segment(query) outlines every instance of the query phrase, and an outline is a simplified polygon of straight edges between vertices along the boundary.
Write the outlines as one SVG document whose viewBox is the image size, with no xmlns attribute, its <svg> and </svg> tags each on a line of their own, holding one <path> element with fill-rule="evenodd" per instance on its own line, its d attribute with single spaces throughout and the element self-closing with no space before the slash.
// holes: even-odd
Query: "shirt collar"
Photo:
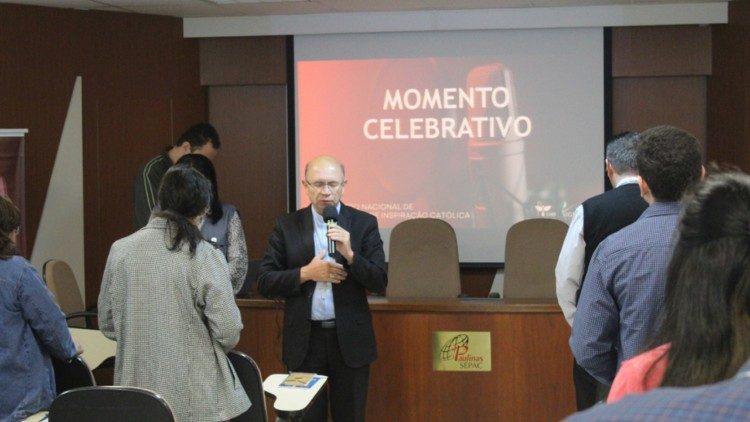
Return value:
<svg viewBox="0 0 750 422">
<path fill-rule="evenodd" d="M 639 219 L 654 216 L 662 215 L 679 214 L 683 205 L 679 202 L 675 201 L 668 201 L 666 202 L 655 202 L 649 205 L 639 218 Z"/>
<path fill-rule="evenodd" d="M 312 205 L 311 204 L 310 208 L 312 212 L 313 220 L 316 224 L 324 224 L 323 217 L 322 215 L 318 213 Z M 341 202 L 338 202 L 335 207 L 337 211 L 337 214 L 340 214 L 341 204 Z"/>
<path fill-rule="evenodd" d="M 626 184 L 638 183 L 638 176 L 626 176 L 621 178 L 615 187 L 616 188 Z"/>
</svg>

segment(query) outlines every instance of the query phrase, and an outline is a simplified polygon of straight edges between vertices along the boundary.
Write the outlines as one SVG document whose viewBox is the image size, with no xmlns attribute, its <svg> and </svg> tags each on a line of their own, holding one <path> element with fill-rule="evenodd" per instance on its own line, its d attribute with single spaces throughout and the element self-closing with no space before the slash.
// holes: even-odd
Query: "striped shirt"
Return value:
<svg viewBox="0 0 750 422">
<path fill-rule="evenodd" d="M 164 175 L 173 164 L 165 150 L 159 156 L 155 157 L 146 163 L 138 173 L 134 181 L 134 209 L 133 218 L 134 230 L 137 230 L 145 226 L 148 222 L 152 211 L 157 203 L 157 195 L 159 186 Z"/>
</svg>

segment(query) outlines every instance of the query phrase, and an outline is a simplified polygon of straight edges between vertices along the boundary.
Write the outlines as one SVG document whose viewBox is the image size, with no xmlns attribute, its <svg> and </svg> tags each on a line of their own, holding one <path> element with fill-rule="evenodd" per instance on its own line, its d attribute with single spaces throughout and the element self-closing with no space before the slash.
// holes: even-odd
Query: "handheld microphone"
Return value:
<svg viewBox="0 0 750 422">
<path fill-rule="evenodd" d="M 324 208 L 322 215 L 324 221 L 329 228 L 333 225 L 337 225 L 338 213 L 337 209 L 333 206 L 328 206 Z M 328 239 L 328 254 L 330 257 L 334 257 L 336 252 L 335 245 L 335 241 L 329 238 Z"/>
</svg>

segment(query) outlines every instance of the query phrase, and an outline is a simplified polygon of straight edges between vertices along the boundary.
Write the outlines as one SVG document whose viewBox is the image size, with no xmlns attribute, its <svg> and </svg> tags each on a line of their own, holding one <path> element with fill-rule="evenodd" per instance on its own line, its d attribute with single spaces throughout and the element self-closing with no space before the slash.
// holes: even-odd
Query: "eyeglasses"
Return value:
<svg viewBox="0 0 750 422">
<path fill-rule="evenodd" d="M 322 191 L 326 186 L 332 191 L 336 190 L 345 184 L 345 182 L 340 182 L 336 181 L 326 182 L 320 181 L 311 183 L 310 181 L 306 181 L 307 186 L 312 188 L 318 191 Z"/>
</svg>

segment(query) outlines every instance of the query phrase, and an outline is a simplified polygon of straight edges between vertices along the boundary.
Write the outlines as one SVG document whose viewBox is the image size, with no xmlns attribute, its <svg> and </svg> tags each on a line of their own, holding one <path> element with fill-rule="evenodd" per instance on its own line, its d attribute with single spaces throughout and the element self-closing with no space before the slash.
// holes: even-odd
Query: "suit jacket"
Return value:
<svg viewBox="0 0 750 422">
<path fill-rule="evenodd" d="M 344 362 L 351 367 L 357 367 L 371 363 L 377 356 L 374 333 L 367 298 L 367 292 L 384 292 L 387 284 L 387 272 L 385 268 L 385 256 L 376 218 L 370 214 L 346 206 L 341 203 L 338 225 L 349 232 L 354 259 L 350 266 L 337 251 L 335 260 L 344 266 L 349 275 L 341 283 L 333 284 L 333 294 L 338 340 Z M 307 353 L 309 339 L 312 298 L 316 283 L 311 280 L 300 285 L 300 269 L 315 257 L 312 212 L 309 206 L 286 215 L 277 220 L 270 238 L 266 254 L 261 264 L 258 279 L 258 291 L 266 297 L 285 297 L 283 340 L 283 361 L 292 371 L 301 365 Z"/>
</svg>

